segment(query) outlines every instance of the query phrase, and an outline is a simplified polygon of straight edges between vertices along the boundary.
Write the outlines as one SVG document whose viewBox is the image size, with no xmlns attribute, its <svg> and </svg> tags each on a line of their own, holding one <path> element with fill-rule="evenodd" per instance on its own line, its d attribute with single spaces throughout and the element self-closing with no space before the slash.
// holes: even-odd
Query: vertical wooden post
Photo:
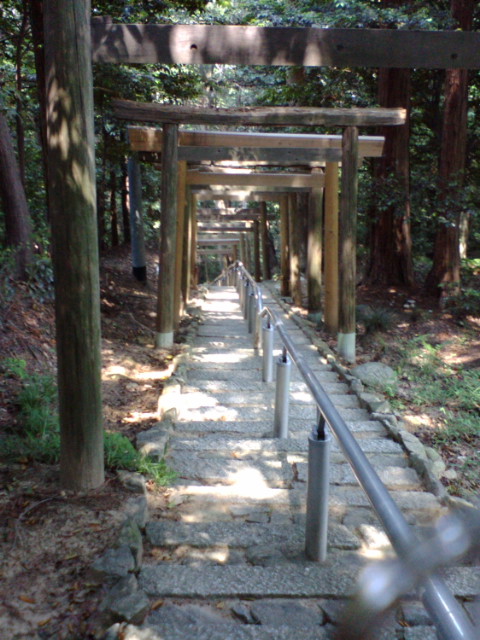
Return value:
<svg viewBox="0 0 480 640">
<path fill-rule="evenodd" d="M 190 283 L 191 288 L 195 288 L 198 284 L 197 248 L 197 197 L 192 190 L 191 193 L 191 204 L 192 208 L 191 217 L 191 221 L 192 237 L 191 242 L 190 265 L 191 278 Z"/>
<path fill-rule="evenodd" d="M 252 253 L 252 234 L 245 234 L 246 257 L 246 269 L 251 273 L 252 273 L 254 266 L 253 268 Z"/>
<path fill-rule="evenodd" d="M 323 188 L 313 188 L 310 194 L 308 208 L 308 227 L 307 250 L 307 279 L 308 301 L 308 308 L 310 312 L 319 312 L 321 308 L 322 264 L 322 234 L 323 212 Z"/>
<path fill-rule="evenodd" d="M 342 186 L 340 204 L 339 231 L 339 314 L 338 347 L 339 354 L 351 363 L 355 362 L 356 322 L 355 306 L 356 302 L 356 231 L 357 209 L 358 175 L 358 129 L 354 127 L 347 127 L 343 133 L 342 146 Z"/>
<path fill-rule="evenodd" d="M 185 230 L 183 238 L 182 259 L 181 295 L 185 305 L 187 304 L 190 298 L 191 266 L 191 255 L 192 233 L 193 207 L 193 201 L 191 189 L 187 189 L 186 196 L 185 219 Z"/>
<path fill-rule="evenodd" d="M 282 195 L 280 198 L 280 231 L 281 249 L 280 253 L 281 273 L 281 296 L 290 296 L 290 273 L 289 250 L 289 226 L 288 203 L 288 195 Z"/>
<path fill-rule="evenodd" d="M 203 257 L 204 266 L 205 278 L 205 282 L 208 283 L 210 278 L 209 274 L 208 263 L 209 254 L 204 254 Z"/>
<path fill-rule="evenodd" d="M 258 218 L 254 222 L 254 267 L 255 273 L 254 275 L 257 282 L 261 281 L 261 276 L 260 253 L 260 224 Z"/>
<path fill-rule="evenodd" d="M 186 183 L 187 163 L 181 160 L 178 164 L 178 173 L 177 177 L 178 181 L 177 190 L 177 213 L 176 236 L 175 267 L 174 309 L 174 326 L 176 330 L 179 325 L 180 319 L 183 313 L 184 302 L 181 293 L 183 255 L 185 224 L 186 188 Z"/>
<path fill-rule="evenodd" d="M 246 250 L 246 234 L 245 232 L 240 234 L 240 259 L 243 264 L 247 269 Z"/>
<path fill-rule="evenodd" d="M 173 344 L 174 318 L 175 261 L 176 239 L 177 194 L 178 178 L 178 125 L 163 124 L 162 178 L 161 207 L 161 230 L 159 263 L 160 267 L 158 282 L 157 314 L 155 344 L 156 348 L 171 348 Z"/>
<path fill-rule="evenodd" d="M 60 456 L 60 483 L 66 490 L 83 491 L 100 486 L 104 480 L 102 407 L 101 392 L 100 307 L 98 240 L 97 234 L 93 113 L 93 90 L 90 35 L 90 1 L 65 2 L 58 0 L 45 0 L 44 7 L 47 120 L 47 149 L 49 209 L 52 227 L 53 259 L 55 279 L 56 340 L 61 451 Z"/>
<path fill-rule="evenodd" d="M 288 197 L 289 204 L 288 208 L 289 230 L 289 252 L 290 274 L 290 289 L 293 302 L 296 306 L 302 306 L 302 298 L 300 272 L 300 253 L 301 229 L 297 219 L 297 198 L 295 193 L 291 193 Z"/>
<path fill-rule="evenodd" d="M 141 172 L 136 156 L 129 157 L 127 166 L 128 170 L 128 182 L 130 231 L 132 259 L 132 272 L 134 277 L 141 282 L 147 282 L 147 276 L 143 222 L 142 199 Z"/>
<path fill-rule="evenodd" d="M 261 232 L 262 244 L 263 266 L 263 280 L 271 280 L 271 274 L 270 259 L 268 245 L 268 235 L 267 212 L 267 205 L 265 201 L 260 202 L 261 220 Z"/>
<path fill-rule="evenodd" d="M 335 162 L 326 162 L 325 185 L 325 264 L 324 268 L 325 272 L 325 283 L 324 287 L 325 299 L 325 311 L 324 315 L 325 325 L 328 331 L 333 334 L 336 334 L 338 330 L 338 310 L 339 302 L 338 298 L 339 294 L 338 289 L 338 260 L 339 256 L 338 251 L 338 223 L 339 201 L 338 193 L 339 177 L 339 165 Z"/>
</svg>

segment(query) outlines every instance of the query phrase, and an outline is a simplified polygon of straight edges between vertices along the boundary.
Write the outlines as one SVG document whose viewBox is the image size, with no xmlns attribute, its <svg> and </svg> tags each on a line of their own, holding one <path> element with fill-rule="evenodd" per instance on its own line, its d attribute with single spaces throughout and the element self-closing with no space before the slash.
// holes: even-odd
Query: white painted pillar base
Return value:
<svg viewBox="0 0 480 640">
<path fill-rule="evenodd" d="M 162 348 L 165 349 L 171 348 L 173 345 L 173 330 L 172 332 L 160 333 L 157 332 L 155 335 L 155 347 L 158 349 Z"/>
<path fill-rule="evenodd" d="M 337 347 L 339 355 L 347 361 L 351 363 L 355 363 L 356 357 L 356 333 L 350 333 L 346 334 L 342 333 L 337 333 Z"/>
</svg>

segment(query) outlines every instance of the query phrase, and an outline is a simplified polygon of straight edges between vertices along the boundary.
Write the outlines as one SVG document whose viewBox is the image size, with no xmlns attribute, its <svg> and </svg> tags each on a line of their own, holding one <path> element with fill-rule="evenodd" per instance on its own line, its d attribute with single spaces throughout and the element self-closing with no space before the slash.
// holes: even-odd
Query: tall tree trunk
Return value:
<svg viewBox="0 0 480 640">
<path fill-rule="evenodd" d="M 16 249 L 16 275 L 21 278 L 25 278 L 28 265 L 31 260 L 31 226 L 28 206 L 14 149 L 12 137 L 4 114 L 0 109 L 0 191 L 5 213 L 5 230 L 6 244 Z"/>
<path fill-rule="evenodd" d="M 106 207 L 106 196 L 105 196 L 107 185 L 107 140 L 108 138 L 106 129 L 103 122 L 102 125 L 102 156 L 100 168 L 100 177 L 97 186 L 97 215 L 98 237 L 100 251 L 106 249 L 106 223 L 105 219 Z"/>
<path fill-rule="evenodd" d="M 121 170 L 121 202 L 122 220 L 123 240 L 124 244 L 130 244 L 131 242 L 130 222 L 128 194 L 128 176 L 127 163 L 123 162 Z"/>
<path fill-rule="evenodd" d="M 101 388 L 100 313 L 99 262 L 96 218 L 93 90 L 90 31 L 91 0 L 45 0 L 45 52 L 48 110 L 47 135 L 53 255 L 55 278 L 56 339 L 57 346 L 59 413 L 61 437 L 60 478 L 63 488 L 75 491 L 85 491 L 100 486 L 104 480 L 103 436 Z"/>
<path fill-rule="evenodd" d="M 111 239 L 112 247 L 117 247 L 119 244 L 118 217 L 118 213 L 116 193 L 116 187 L 117 183 L 116 176 L 115 167 L 113 166 L 110 173 L 110 205 L 111 227 Z"/>
<path fill-rule="evenodd" d="M 21 27 L 18 37 L 16 49 L 16 89 L 17 93 L 16 102 L 16 122 L 17 144 L 18 165 L 21 179 L 23 185 L 25 182 L 25 138 L 22 111 L 23 113 L 22 92 L 23 88 L 22 61 L 22 51 L 28 23 L 28 12 L 25 0 L 22 2 L 22 10 L 23 14 Z"/>
<path fill-rule="evenodd" d="M 435 238 L 433 264 L 426 281 L 427 290 L 436 290 L 439 297 L 444 297 L 447 286 L 451 287 L 448 293 L 459 292 L 460 274 L 460 261 L 459 238 L 460 216 L 456 211 L 452 211 L 451 202 L 463 187 L 466 152 L 468 95 L 468 71 L 464 69 L 447 69 L 445 80 L 445 97 L 439 167 L 441 210 L 441 220 L 438 224 Z M 462 30 L 471 30 L 473 21 L 474 0 L 451 0 L 452 16 Z"/>
<path fill-rule="evenodd" d="M 28 0 L 35 61 L 36 79 L 40 111 L 39 126 L 39 135 L 42 151 L 42 162 L 46 186 L 48 182 L 47 150 L 46 133 L 46 80 L 45 67 L 44 44 L 44 21 L 43 0 Z M 48 196 L 48 188 L 45 192 L 47 216 L 49 215 Z"/>
<path fill-rule="evenodd" d="M 390 190 L 393 181 L 398 189 L 398 201 L 385 206 L 379 212 L 377 204 L 371 213 L 370 246 L 370 260 L 366 279 L 371 283 L 413 285 L 414 281 L 411 250 L 410 213 L 409 138 L 410 92 L 410 69 L 379 69 L 379 104 L 383 107 L 404 107 L 407 111 L 407 120 L 405 125 L 394 127 L 384 127 L 380 134 L 385 136 L 385 145 L 384 154 L 374 168 L 374 177 L 381 190 L 382 183 Z"/>
</svg>

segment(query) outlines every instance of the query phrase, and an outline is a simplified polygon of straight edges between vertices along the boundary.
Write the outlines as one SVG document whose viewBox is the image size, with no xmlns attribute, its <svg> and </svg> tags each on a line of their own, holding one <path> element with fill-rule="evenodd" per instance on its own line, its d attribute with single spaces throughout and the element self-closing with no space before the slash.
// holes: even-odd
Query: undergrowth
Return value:
<svg viewBox="0 0 480 640">
<path fill-rule="evenodd" d="M 445 342 L 437 343 L 428 335 L 420 335 L 397 346 L 398 358 L 397 373 L 408 389 L 405 400 L 398 397 L 394 391 L 390 390 L 392 406 L 400 412 L 407 406 L 421 408 L 434 408 L 438 416 L 438 428 L 429 433 L 433 445 L 449 450 L 455 460 L 454 464 L 458 474 L 462 476 L 462 483 L 450 483 L 449 489 L 452 493 L 464 495 L 461 484 L 473 492 L 480 488 L 480 456 L 477 449 L 480 444 L 480 370 L 454 367 L 446 363 L 441 356 L 441 350 L 446 346 Z"/>
<path fill-rule="evenodd" d="M 25 360 L 9 357 L 2 362 L 2 368 L 5 375 L 17 379 L 20 387 L 15 400 L 18 410 L 18 426 L 1 439 L 1 457 L 7 460 L 26 462 L 33 461 L 49 464 L 58 463 L 60 455 L 60 431 L 57 410 L 57 392 L 54 377 L 48 374 L 28 373 Z M 163 460 L 156 461 L 138 452 L 127 437 L 119 433 L 104 432 L 104 449 L 105 467 L 110 470 L 126 470 L 139 472 L 149 477 L 158 485 L 166 485 L 174 479 L 175 475 Z"/>
</svg>

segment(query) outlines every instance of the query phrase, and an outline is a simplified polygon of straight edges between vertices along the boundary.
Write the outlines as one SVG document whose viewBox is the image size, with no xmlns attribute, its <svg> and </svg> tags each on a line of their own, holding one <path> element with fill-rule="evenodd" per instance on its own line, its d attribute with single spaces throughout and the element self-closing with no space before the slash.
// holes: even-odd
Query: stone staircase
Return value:
<svg viewBox="0 0 480 640">
<path fill-rule="evenodd" d="M 359 569 L 368 562 L 391 553 L 390 545 L 368 501 L 338 447 L 333 444 L 329 512 L 329 555 L 323 564 L 307 561 L 304 551 L 308 435 L 315 423 L 316 408 L 306 386 L 293 366 L 290 402 L 289 438 L 272 439 L 275 384 L 261 382 L 261 358 L 256 354 L 233 287 L 210 288 L 203 306 L 203 320 L 191 350 L 186 383 L 178 400 L 176 421 L 169 441 L 167 461 L 179 474 L 170 495 L 171 509 L 151 514 L 145 530 L 145 552 L 137 586 L 150 598 L 151 610 L 143 625 L 114 625 L 106 638 L 128 640 L 173 640 L 189 638 L 215 640 L 305 640 L 334 639 L 345 600 L 354 591 Z M 373 420 L 296 324 L 289 320 L 269 294 L 264 301 L 281 315 L 287 329 L 410 523 L 420 527 L 435 519 L 443 510 L 434 495 L 425 490 L 400 445 L 390 439 L 380 421 Z M 378 637 L 401 640 L 432 639 L 437 637 L 426 612 L 417 601 L 407 598 L 390 617 Z M 477 588 L 470 567 L 455 567 L 446 572 L 447 582 L 459 598 L 469 600 Z"/>
</svg>

